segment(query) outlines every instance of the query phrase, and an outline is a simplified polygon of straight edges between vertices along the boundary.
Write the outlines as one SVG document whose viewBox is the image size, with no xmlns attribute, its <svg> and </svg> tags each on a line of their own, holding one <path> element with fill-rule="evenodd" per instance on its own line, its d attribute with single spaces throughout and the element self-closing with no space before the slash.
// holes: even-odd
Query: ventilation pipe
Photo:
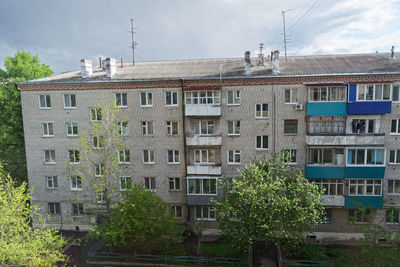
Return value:
<svg viewBox="0 0 400 267">
<path fill-rule="evenodd" d="M 105 68 L 107 77 L 110 78 L 114 75 L 116 74 L 116 60 L 113 58 L 107 57 L 105 63 Z"/>
<path fill-rule="evenodd" d="M 80 60 L 81 64 L 81 74 L 83 79 L 88 78 L 92 75 L 93 71 L 92 66 L 92 61 L 87 59 L 82 59 Z"/>
<path fill-rule="evenodd" d="M 244 56 L 245 64 L 245 75 L 247 76 L 251 76 L 251 66 L 250 51 L 246 51 Z"/>
<path fill-rule="evenodd" d="M 274 51 L 273 52 L 272 62 L 273 66 L 273 74 L 275 75 L 279 74 L 279 63 L 280 65 L 279 58 L 279 50 L 276 50 Z"/>
</svg>

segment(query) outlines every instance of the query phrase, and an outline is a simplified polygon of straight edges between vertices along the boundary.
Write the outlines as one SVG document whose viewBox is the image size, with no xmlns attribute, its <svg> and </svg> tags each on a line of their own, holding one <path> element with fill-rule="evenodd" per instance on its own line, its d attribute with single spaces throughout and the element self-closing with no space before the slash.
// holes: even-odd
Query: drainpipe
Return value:
<svg viewBox="0 0 400 267">
<path fill-rule="evenodd" d="M 180 79 L 181 93 L 181 100 L 182 106 L 181 104 L 182 112 L 182 131 L 184 150 L 183 156 L 184 168 L 184 175 L 185 187 L 186 189 L 187 181 L 186 183 L 187 169 L 187 147 L 186 143 L 185 118 L 185 104 L 184 85 L 184 79 L 182 78 Z M 190 209 L 188 206 L 188 222 L 190 222 Z"/>
<path fill-rule="evenodd" d="M 276 98 L 274 90 L 274 85 L 272 85 L 273 103 L 272 101 L 273 111 L 272 129 L 273 137 L 273 152 L 276 153 Z"/>
</svg>

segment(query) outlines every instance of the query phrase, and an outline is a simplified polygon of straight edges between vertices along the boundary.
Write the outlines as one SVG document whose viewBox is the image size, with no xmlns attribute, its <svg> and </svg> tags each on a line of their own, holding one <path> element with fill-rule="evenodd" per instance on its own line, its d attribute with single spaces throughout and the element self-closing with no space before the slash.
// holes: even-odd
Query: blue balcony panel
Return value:
<svg viewBox="0 0 400 267">
<path fill-rule="evenodd" d="M 345 196 L 345 202 L 344 207 L 346 208 L 355 209 L 360 208 L 360 206 L 355 204 L 354 202 L 362 204 L 364 208 L 367 208 L 371 206 L 376 209 L 381 209 L 383 206 L 383 196 Z"/>
<path fill-rule="evenodd" d="M 317 166 L 307 165 L 306 168 L 306 178 L 319 179 L 325 179 L 334 178 L 338 179 L 345 178 L 345 167 L 343 166 L 337 166 L 339 167 L 333 166 Z"/>
<path fill-rule="evenodd" d="M 347 114 L 390 114 L 392 105 L 391 101 L 357 101 L 355 102 L 349 102 L 347 105 Z"/>
<path fill-rule="evenodd" d="M 363 166 L 351 167 L 347 166 L 345 169 L 345 177 L 348 178 L 362 178 L 383 179 L 384 177 L 385 171 L 385 167 L 373 167 Z"/>
<path fill-rule="evenodd" d="M 310 116 L 335 116 L 346 115 L 347 113 L 347 103 L 345 102 L 308 102 L 307 105 L 307 115 Z"/>
</svg>

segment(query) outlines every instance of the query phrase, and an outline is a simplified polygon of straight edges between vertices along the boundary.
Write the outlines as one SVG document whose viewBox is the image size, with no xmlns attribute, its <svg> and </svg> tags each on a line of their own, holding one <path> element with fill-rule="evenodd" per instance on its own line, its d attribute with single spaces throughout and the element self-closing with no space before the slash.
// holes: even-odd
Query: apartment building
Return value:
<svg viewBox="0 0 400 267">
<path fill-rule="evenodd" d="M 49 223 L 57 228 L 86 230 L 97 221 L 92 210 L 102 210 L 102 203 L 85 198 L 85 189 L 78 177 L 69 177 L 64 170 L 80 155 L 77 146 L 81 130 L 95 115 L 96 102 L 106 93 L 112 96 L 128 118 L 127 125 L 120 126 L 126 137 L 126 145 L 129 149 L 129 161 L 120 162 L 125 174 L 121 177 L 121 191 L 130 183 L 143 182 L 147 188 L 163 198 L 183 223 L 193 217 L 210 221 L 210 227 L 216 227 L 216 215 L 209 200 L 218 195 L 218 180 L 222 177 L 233 177 L 254 158 L 268 157 L 269 152 L 287 151 L 290 155 L 290 164 L 303 170 L 305 177 L 324 186 L 328 218 L 316 231 L 317 238 L 346 238 L 356 235 L 356 228 L 347 224 L 348 217 L 354 215 L 357 202 L 376 208 L 376 223 L 393 226 L 400 223 L 398 211 L 386 210 L 390 206 L 400 207 L 400 91 L 400 60 L 394 53 L 358 54 L 291 57 L 279 60 L 279 52 L 275 51 L 267 58 L 261 54 L 252 59 L 247 51 L 244 58 L 149 62 L 120 65 L 108 57 L 103 66 L 93 67 L 89 60 L 81 60 L 81 71 L 70 72 L 18 84 L 21 93 L 29 182 L 33 192 L 33 204 L 39 205 L 42 213 L 49 216 Z"/>
</svg>

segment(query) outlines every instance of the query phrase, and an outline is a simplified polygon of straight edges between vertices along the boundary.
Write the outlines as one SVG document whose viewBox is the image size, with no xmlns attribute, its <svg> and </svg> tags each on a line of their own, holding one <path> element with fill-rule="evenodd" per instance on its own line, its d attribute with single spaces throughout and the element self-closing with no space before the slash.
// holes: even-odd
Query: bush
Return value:
<svg viewBox="0 0 400 267">
<path fill-rule="evenodd" d="M 323 245 L 317 244 L 303 244 L 303 245 L 297 248 L 292 252 L 292 256 L 297 259 L 308 260 L 320 260 L 318 261 L 328 260 L 327 254 L 327 250 Z"/>
</svg>

